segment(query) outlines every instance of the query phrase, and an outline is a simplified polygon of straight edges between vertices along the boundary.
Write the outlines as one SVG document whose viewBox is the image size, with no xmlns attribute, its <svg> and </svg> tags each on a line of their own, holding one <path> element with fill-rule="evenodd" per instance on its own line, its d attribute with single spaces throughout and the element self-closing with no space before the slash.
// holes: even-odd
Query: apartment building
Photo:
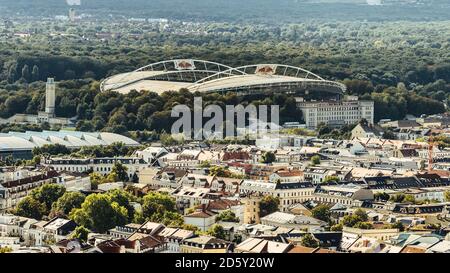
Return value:
<svg viewBox="0 0 450 273">
<path fill-rule="evenodd" d="M 240 188 L 240 193 L 244 195 L 254 194 L 265 195 L 270 195 L 276 197 L 280 199 L 280 211 L 287 211 L 293 205 L 307 201 L 312 199 L 312 196 L 314 192 L 314 187 L 312 183 L 308 182 L 297 182 L 277 183 L 273 183 L 265 181 L 248 180 L 244 180 Z"/>
<path fill-rule="evenodd" d="M 372 101 L 358 100 L 358 98 L 350 95 L 347 99 L 338 101 L 306 101 L 302 98 L 296 98 L 297 106 L 302 112 L 307 128 L 315 129 L 318 125 L 322 123 L 333 126 L 341 126 L 356 123 L 362 119 L 366 119 L 369 123 L 374 124 L 374 102 Z"/>
<path fill-rule="evenodd" d="M 19 201 L 28 195 L 32 190 L 45 184 L 51 183 L 55 183 L 58 181 L 59 173 L 55 171 L 46 171 L 45 173 L 11 181 L 5 182 L 0 183 L 0 211 L 15 207 Z"/>
<path fill-rule="evenodd" d="M 112 170 L 113 167 L 116 162 L 120 163 L 127 168 L 127 173 L 130 179 L 141 170 L 149 165 L 146 161 L 141 158 L 133 157 L 110 157 L 108 158 L 89 158 L 85 159 L 75 158 L 55 158 L 45 159 L 42 163 L 42 165 L 51 167 L 57 171 L 82 172 L 87 172 L 91 171 L 105 175 L 109 174 Z"/>
</svg>

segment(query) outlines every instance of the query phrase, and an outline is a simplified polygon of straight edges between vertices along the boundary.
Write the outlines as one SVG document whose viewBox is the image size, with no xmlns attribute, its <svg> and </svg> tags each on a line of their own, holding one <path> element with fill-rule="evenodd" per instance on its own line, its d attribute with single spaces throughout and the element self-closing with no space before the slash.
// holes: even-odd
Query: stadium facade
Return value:
<svg viewBox="0 0 450 273">
<path fill-rule="evenodd" d="M 233 68 L 219 63 L 201 60 L 187 59 L 176 59 L 150 64 L 131 72 L 114 75 L 104 80 L 101 84 L 101 91 L 115 91 L 125 94 L 133 90 L 139 91 L 144 90 L 152 91 L 160 94 L 166 91 L 177 91 L 184 88 L 192 92 L 209 93 L 216 93 L 235 92 L 239 95 L 263 94 L 267 92 L 295 93 L 302 92 L 306 94 L 310 92 L 325 92 L 342 96 L 346 90 L 345 84 L 327 80 L 303 68 L 279 64 L 264 64 L 250 65 Z"/>
</svg>

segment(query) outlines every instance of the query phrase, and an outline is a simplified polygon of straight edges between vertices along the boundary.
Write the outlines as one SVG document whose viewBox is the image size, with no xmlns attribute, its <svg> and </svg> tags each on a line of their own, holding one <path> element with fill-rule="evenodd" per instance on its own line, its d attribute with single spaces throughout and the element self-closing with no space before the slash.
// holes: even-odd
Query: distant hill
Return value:
<svg viewBox="0 0 450 273">
<path fill-rule="evenodd" d="M 341 21 L 355 20 L 384 21 L 408 20 L 415 21 L 440 20 L 450 20 L 450 1 L 446 0 L 383 0 L 384 5 L 368 5 L 366 0 L 220 0 L 82 0 L 82 5 L 75 8 L 81 13 L 88 13 L 103 18 L 109 18 L 110 15 L 117 16 L 153 18 L 162 18 L 201 21 L 234 21 L 272 23 L 285 23 L 300 22 L 312 20 Z M 8 16 L 12 14 L 27 15 L 37 15 L 53 16 L 57 14 L 66 14 L 69 7 L 65 0 L 0 0 L 0 14 Z"/>
</svg>

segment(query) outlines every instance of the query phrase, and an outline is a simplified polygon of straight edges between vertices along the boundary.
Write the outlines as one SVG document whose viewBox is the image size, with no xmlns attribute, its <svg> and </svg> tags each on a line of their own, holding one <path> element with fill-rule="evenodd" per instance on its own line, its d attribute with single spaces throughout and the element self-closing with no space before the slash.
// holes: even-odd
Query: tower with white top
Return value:
<svg viewBox="0 0 450 273">
<path fill-rule="evenodd" d="M 45 112 L 48 114 L 52 116 L 54 116 L 55 112 L 55 100 L 56 98 L 55 93 L 56 85 L 54 81 L 54 78 L 49 78 L 47 79 L 46 88 L 46 97 Z"/>
</svg>

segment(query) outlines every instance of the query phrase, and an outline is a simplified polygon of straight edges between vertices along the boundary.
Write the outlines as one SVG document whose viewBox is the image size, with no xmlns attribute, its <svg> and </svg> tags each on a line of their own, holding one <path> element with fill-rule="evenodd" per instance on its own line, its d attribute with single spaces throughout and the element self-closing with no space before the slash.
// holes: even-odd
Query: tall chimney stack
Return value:
<svg viewBox="0 0 450 273">
<path fill-rule="evenodd" d="M 49 78 L 47 79 L 46 88 L 46 98 L 45 111 L 47 114 L 54 115 L 55 113 L 55 87 L 56 85 L 54 81 L 54 78 Z"/>
</svg>

